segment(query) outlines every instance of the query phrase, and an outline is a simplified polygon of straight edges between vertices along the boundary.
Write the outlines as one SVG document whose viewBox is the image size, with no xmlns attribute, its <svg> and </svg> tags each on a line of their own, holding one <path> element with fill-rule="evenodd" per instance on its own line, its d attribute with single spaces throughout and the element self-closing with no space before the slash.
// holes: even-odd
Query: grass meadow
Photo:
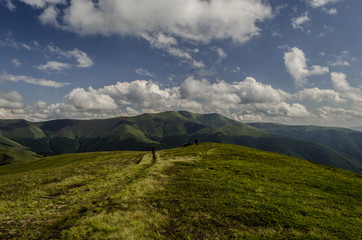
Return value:
<svg viewBox="0 0 362 240">
<path fill-rule="evenodd" d="M 151 152 L 128 151 L 88 153 L 61 155 L 0 167 L 0 239 L 362 239 L 362 177 L 358 174 L 274 153 L 266 152 L 234 145 L 204 143 L 197 146 L 158 151 L 156 161 L 152 160 Z"/>
</svg>

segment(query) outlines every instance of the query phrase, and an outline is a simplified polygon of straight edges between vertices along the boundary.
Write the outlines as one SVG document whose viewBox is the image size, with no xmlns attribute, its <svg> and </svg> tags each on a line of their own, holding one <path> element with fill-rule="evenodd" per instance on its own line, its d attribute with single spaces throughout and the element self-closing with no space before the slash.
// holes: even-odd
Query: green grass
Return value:
<svg viewBox="0 0 362 240">
<path fill-rule="evenodd" d="M 62 155 L 0 167 L 0 239 L 362 239 L 362 203 L 362 177 L 358 174 L 286 156 L 233 145 L 205 143 L 184 148 L 157 151 L 157 162 L 153 161 L 149 152 L 106 152 Z"/>
<path fill-rule="evenodd" d="M 30 151 L 30 150 L 23 146 L 3 136 L 2 135 L 1 130 L 0 133 L 0 153 L 4 153 L 14 158 L 14 160 L 9 163 L 6 163 L 6 164 L 22 162 L 26 161 L 35 160 L 37 157 L 36 153 Z M 0 165 L 3 165 L 1 161 L 0 160 Z"/>
</svg>

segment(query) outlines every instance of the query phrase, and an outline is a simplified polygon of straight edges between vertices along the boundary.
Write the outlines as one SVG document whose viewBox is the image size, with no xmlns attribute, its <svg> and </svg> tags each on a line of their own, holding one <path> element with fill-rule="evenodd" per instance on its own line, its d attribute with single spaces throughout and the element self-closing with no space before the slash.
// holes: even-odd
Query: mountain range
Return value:
<svg viewBox="0 0 362 240">
<path fill-rule="evenodd" d="M 158 149 L 167 149 L 182 146 L 186 143 L 193 142 L 197 139 L 202 142 L 230 143 L 288 155 L 357 172 L 362 174 L 362 132 L 341 128 L 327 128 L 312 126 L 291 126 L 259 123 L 245 124 L 225 117 L 218 114 L 196 114 L 184 111 L 152 114 L 145 114 L 133 117 L 121 117 L 99 120 L 55 120 L 43 122 L 31 122 L 24 120 L 0 120 L 0 152 L 8 153 L 14 157 L 14 162 L 33 159 L 39 155 L 45 156 L 69 153 L 122 150 L 150 150 L 153 145 Z M 0 165 L 8 164 L 0 160 Z"/>
</svg>

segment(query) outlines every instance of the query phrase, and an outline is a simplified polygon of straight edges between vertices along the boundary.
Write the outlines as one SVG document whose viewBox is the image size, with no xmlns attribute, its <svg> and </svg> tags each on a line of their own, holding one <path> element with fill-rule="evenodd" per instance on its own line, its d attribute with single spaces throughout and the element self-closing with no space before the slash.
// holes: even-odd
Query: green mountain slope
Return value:
<svg viewBox="0 0 362 240">
<path fill-rule="evenodd" d="M 7 121 L 0 121 L 0 128 L 5 136 L 26 146 L 41 155 L 49 155 L 78 152 L 110 150 L 121 150 L 125 149 L 142 150 L 149 149 L 151 145 L 156 145 L 160 148 L 167 148 L 181 146 L 185 143 L 198 137 L 202 140 L 206 140 L 214 136 L 225 135 L 256 137 L 266 137 L 270 135 L 265 132 L 241 123 L 226 118 L 216 114 L 203 115 L 186 112 L 166 112 L 157 114 L 145 114 L 134 117 L 122 117 L 110 119 L 98 120 L 59 120 L 37 123 L 33 123 L 22 120 Z"/>
<path fill-rule="evenodd" d="M 340 152 L 348 156 L 361 164 L 362 164 L 362 132 L 344 128 L 323 127 L 315 126 L 291 126 L 278 124 L 268 123 L 252 123 L 250 125 L 273 134 L 281 136 L 298 140 L 307 141 L 319 144 L 335 150 Z"/>
<path fill-rule="evenodd" d="M 236 144 L 289 155 L 362 173 L 362 164 L 354 159 L 351 155 L 347 155 L 327 147 L 276 136 L 267 132 L 240 122 L 232 120 L 217 114 L 196 114 L 183 111 L 178 112 L 167 112 L 155 114 L 145 114 L 133 117 L 123 117 L 100 120 L 56 120 L 37 123 L 33 123 L 22 120 L 14 120 L 0 121 L 0 126 L 4 136 L 29 148 L 38 154 L 47 156 L 61 154 L 83 152 L 126 150 L 149 150 L 153 144 L 159 149 L 164 149 L 182 146 L 186 143 L 197 139 L 202 142 L 211 142 Z"/>
<path fill-rule="evenodd" d="M 0 132 L 0 165 L 4 165 L 9 164 L 25 161 L 33 160 L 37 158 L 37 154 L 31 151 L 25 147 L 16 142 L 9 139 L 3 136 L 1 130 Z"/>
<path fill-rule="evenodd" d="M 152 160 L 150 153 L 132 151 L 87 153 L 53 156 L 30 162 L 9 165 L 0 167 L 0 239 L 7 239 L 360 239 L 362 235 L 362 225 L 361 218 L 362 179 L 360 175 L 351 172 L 282 155 L 234 145 L 204 143 L 197 146 L 158 151 L 156 161 Z"/>
</svg>

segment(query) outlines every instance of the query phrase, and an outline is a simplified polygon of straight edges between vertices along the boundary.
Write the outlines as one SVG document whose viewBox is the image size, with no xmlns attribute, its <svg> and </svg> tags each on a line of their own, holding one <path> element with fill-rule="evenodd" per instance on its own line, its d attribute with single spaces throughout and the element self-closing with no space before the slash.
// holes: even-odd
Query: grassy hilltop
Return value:
<svg viewBox="0 0 362 240">
<path fill-rule="evenodd" d="M 206 143 L 196 146 L 158 151 L 156 163 L 149 152 L 130 151 L 112 152 L 83 153 L 53 156 L 33 161 L 14 164 L 0 167 L 0 239 L 7 239 L 361 239 L 362 235 L 362 191 L 362 179 L 360 175 L 351 172 L 282 155 L 234 145 Z"/>
</svg>

